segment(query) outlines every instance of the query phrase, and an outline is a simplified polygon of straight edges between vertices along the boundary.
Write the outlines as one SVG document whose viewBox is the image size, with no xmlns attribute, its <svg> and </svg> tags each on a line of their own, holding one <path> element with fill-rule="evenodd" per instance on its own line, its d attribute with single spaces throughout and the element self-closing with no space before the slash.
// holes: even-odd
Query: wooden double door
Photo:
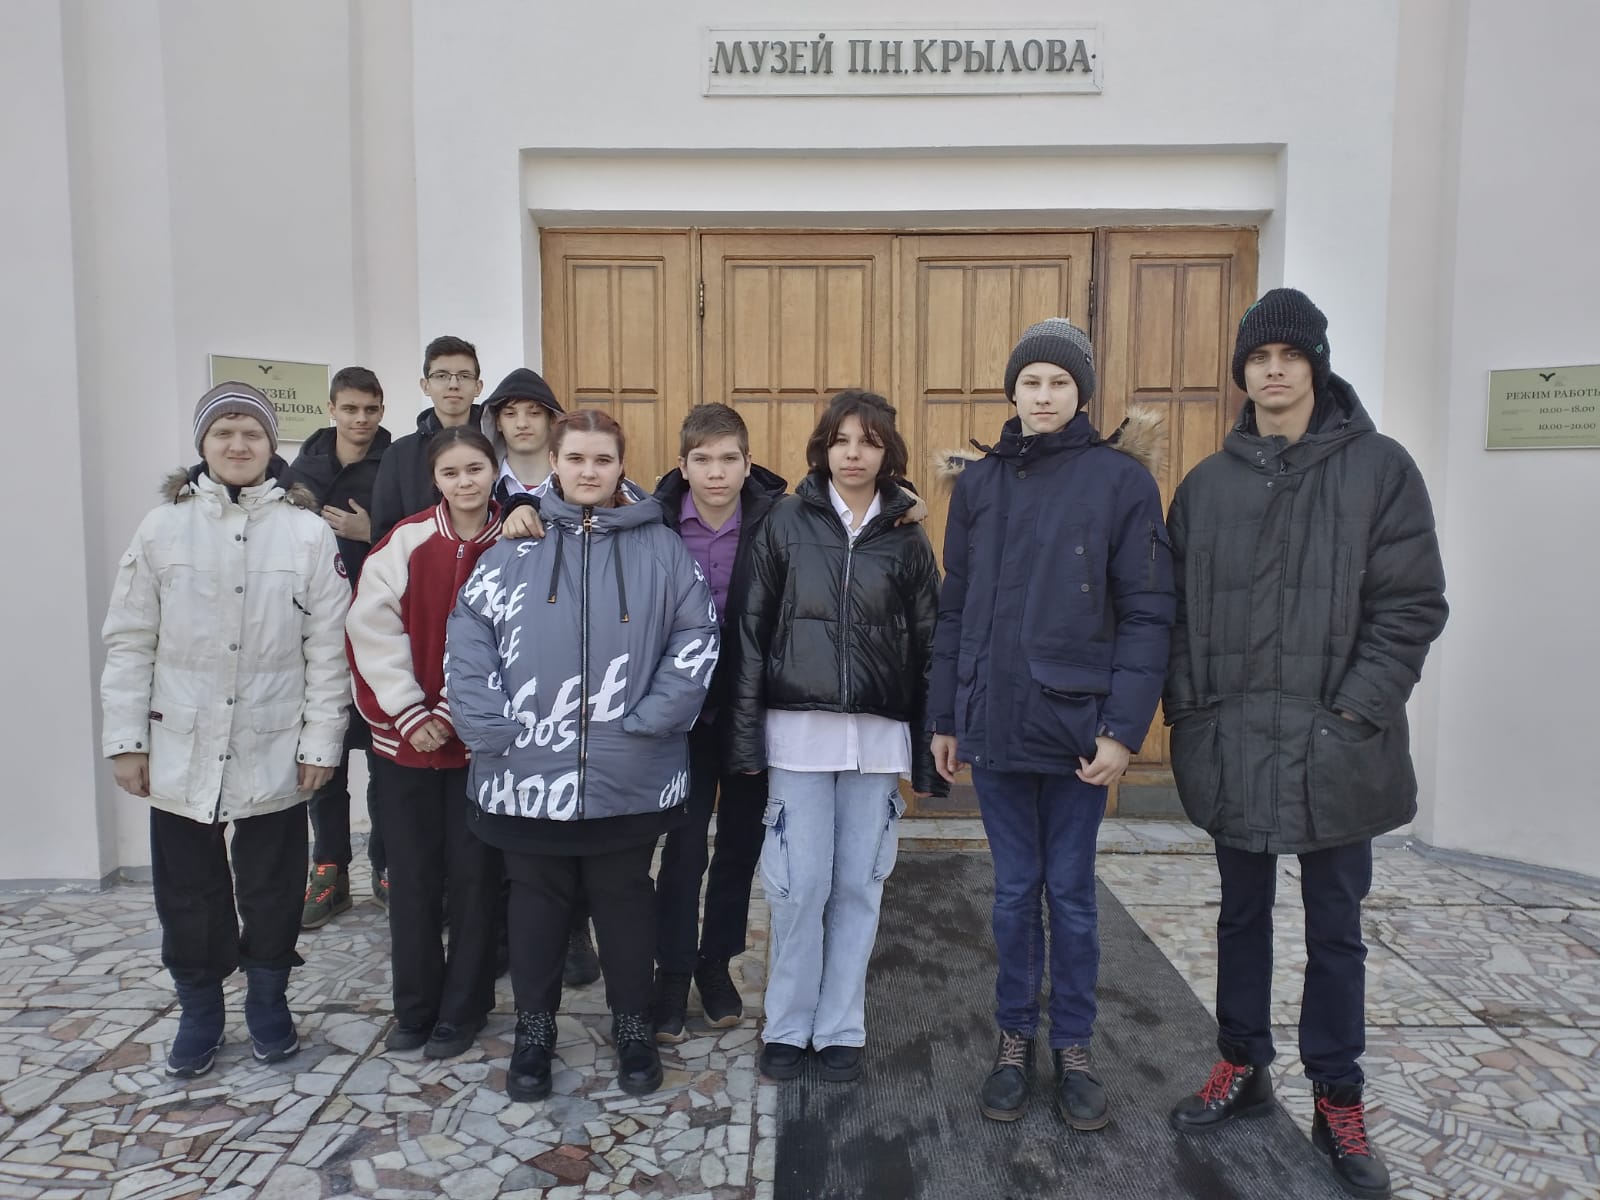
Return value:
<svg viewBox="0 0 1600 1200">
<path fill-rule="evenodd" d="M 1090 415 L 1107 435 L 1135 403 L 1164 413 L 1168 439 L 1157 477 L 1165 501 L 1188 468 L 1218 448 L 1241 400 L 1229 373 L 1234 328 L 1256 293 L 1256 232 L 1249 229 L 1205 227 L 1025 233 L 622 231 L 546 231 L 542 234 L 543 374 L 568 407 L 606 407 L 627 431 L 629 476 L 648 485 L 677 464 L 677 427 L 692 404 L 719 401 L 735 406 L 750 427 L 753 458 L 794 482 L 805 474 L 805 442 L 829 396 L 847 387 L 864 387 L 890 397 L 909 448 L 912 478 L 931 504 L 927 528 L 936 550 L 942 548 L 947 495 L 934 478 L 934 460 L 975 440 L 992 443 L 1011 410 L 1002 390 L 1005 362 L 1021 330 L 1047 316 L 1064 316 L 1092 333 L 1099 382 Z M 1166 731 L 1158 717 L 1133 763 L 1128 786 L 1170 790 Z M 970 795 L 962 788 L 949 812 L 971 808 Z"/>
</svg>

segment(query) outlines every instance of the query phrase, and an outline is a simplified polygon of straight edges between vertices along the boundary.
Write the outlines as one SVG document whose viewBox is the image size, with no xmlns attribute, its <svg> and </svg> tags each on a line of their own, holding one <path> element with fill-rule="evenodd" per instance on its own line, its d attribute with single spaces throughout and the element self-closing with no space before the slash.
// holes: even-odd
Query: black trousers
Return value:
<svg viewBox="0 0 1600 1200">
<path fill-rule="evenodd" d="M 506 853 L 504 862 L 512 885 L 509 910 L 511 969 L 517 1009 L 538 1012 L 558 1012 L 562 993 L 562 978 L 575 900 L 581 887 L 590 907 L 609 1008 L 614 1012 L 645 1014 L 652 998 L 654 940 L 656 927 L 655 890 L 649 873 L 655 846 L 654 841 L 614 852 L 579 856 Z"/>
<path fill-rule="evenodd" d="M 659 917 L 656 958 L 663 971 L 690 972 L 699 956 L 709 960 L 729 960 L 745 950 L 752 880 L 759 861 L 765 830 L 762 822 L 767 792 L 767 776 L 723 772 L 720 738 L 714 726 L 698 726 L 689 734 L 690 774 L 687 823 L 671 831 L 666 837 L 657 882 Z M 700 920 L 701 883 L 707 875 L 709 826 L 714 807 L 718 816 L 714 850 L 709 857 L 703 925 Z"/>
<path fill-rule="evenodd" d="M 1299 855 L 1308 965 L 1305 972 L 1299 1027 L 1299 1051 L 1308 1079 L 1331 1086 L 1362 1085 L 1364 1076 L 1357 1062 L 1365 1048 L 1364 986 L 1366 949 L 1362 936 L 1360 907 L 1372 884 L 1372 842 L 1363 842 Z M 1229 1060 L 1263 1066 L 1275 1058 L 1270 1019 L 1276 855 L 1216 847 L 1221 886 L 1221 907 L 1218 920 L 1218 965 L 1217 1010 L 1220 1051 Z"/>
<path fill-rule="evenodd" d="M 366 804 L 372 828 L 368 845 L 368 856 L 375 874 L 380 873 L 386 865 L 382 836 L 374 802 L 375 776 L 371 770 L 370 729 L 351 706 L 342 755 L 331 779 L 314 793 L 307 804 L 312 832 L 312 861 L 317 864 L 332 863 L 347 871 L 352 859 L 350 824 L 349 764 L 352 750 L 368 750 L 369 770 Z"/>
<path fill-rule="evenodd" d="M 295 949 L 303 900 L 307 834 L 303 803 L 282 811 L 235 821 L 231 849 L 225 839 L 226 823 L 208 824 L 152 807 L 150 829 L 155 908 L 162 926 L 162 962 L 178 983 L 199 984 L 219 981 L 240 967 L 286 968 L 302 964 Z"/>
<path fill-rule="evenodd" d="M 495 909 L 500 897 L 501 855 L 474 835 L 470 826 L 474 807 L 466 794 L 466 768 L 436 770 L 400 766 L 375 754 L 370 760 L 375 780 L 379 819 L 384 830 L 390 881 L 389 917 L 395 1015 L 402 1025 L 415 1028 L 443 1022 L 461 1026 L 483 1019 L 494 1006 Z M 444 895 L 449 887 L 448 954 L 441 939 L 445 928 Z"/>
</svg>

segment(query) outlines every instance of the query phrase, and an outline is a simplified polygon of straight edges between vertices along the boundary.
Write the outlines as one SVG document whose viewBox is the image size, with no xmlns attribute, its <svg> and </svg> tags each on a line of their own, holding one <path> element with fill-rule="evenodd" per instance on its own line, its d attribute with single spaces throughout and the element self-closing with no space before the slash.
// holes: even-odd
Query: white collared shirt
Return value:
<svg viewBox="0 0 1600 1200">
<path fill-rule="evenodd" d="M 768 766 L 791 771 L 832 772 L 855 770 L 868 774 L 896 774 L 908 779 L 911 766 L 911 737 L 909 723 L 870 714 L 768 709 L 766 719 L 766 745 Z M 881 497 L 876 494 L 858 526 L 852 526 L 853 512 L 829 479 L 829 497 L 852 546 L 862 530 L 882 511 Z"/>
</svg>

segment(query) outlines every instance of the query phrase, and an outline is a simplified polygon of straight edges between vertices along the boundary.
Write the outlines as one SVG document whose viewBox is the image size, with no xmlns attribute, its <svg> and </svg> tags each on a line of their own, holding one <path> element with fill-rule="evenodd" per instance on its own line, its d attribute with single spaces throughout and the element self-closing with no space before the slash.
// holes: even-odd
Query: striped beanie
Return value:
<svg viewBox="0 0 1600 1200">
<path fill-rule="evenodd" d="M 196 406 L 194 417 L 194 440 L 197 451 L 203 455 L 203 440 L 211 425 L 220 418 L 227 416 L 248 416 L 257 419 L 265 428 L 272 452 L 278 449 L 278 426 L 276 412 L 270 400 L 261 392 L 248 384 L 229 380 L 214 387 L 202 396 Z"/>
<path fill-rule="evenodd" d="M 1015 403 L 1014 392 L 1018 377 L 1024 368 L 1036 362 L 1047 362 L 1067 370 L 1077 384 L 1080 409 L 1093 400 L 1096 384 L 1093 350 L 1088 335 L 1064 318 L 1054 317 L 1039 322 L 1027 328 L 1009 356 L 1004 381 L 1004 389 L 1007 399 Z"/>
</svg>

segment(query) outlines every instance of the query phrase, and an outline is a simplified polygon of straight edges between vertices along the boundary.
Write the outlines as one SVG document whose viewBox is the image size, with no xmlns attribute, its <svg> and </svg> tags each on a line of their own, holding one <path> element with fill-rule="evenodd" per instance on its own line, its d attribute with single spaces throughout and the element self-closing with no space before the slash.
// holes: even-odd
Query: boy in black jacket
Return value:
<svg viewBox="0 0 1600 1200">
<path fill-rule="evenodd" d="M 384 408 L 382 386 L 373 371 L 354 365 L 337 371 L 330 384 L 329 411 L 333 424 L 308 438 L 280 482 L 286 487 L 301 483 L 314 495 L 323 518 L 334 531 L 352 593 L 373 540 L 370 509 L 379 466 L 392 437 L 381 424 Z M 351 860 L 348 776 L 350 751 L 370 747 L 370 731 L 351 705 L 341 759 L 331 779 L 314 793 L 307 807 L 313 834 L 312 864 L 300 927 L 309 930 L 325 925 L 333 916 L 352 907 L 348 870 Z M 374 896 L 387 905 L 386 863 L 380 830 L 374 816 L 369 844 Z M 373 814 L 369 778 L 368 811 Z"/>
</svg>

